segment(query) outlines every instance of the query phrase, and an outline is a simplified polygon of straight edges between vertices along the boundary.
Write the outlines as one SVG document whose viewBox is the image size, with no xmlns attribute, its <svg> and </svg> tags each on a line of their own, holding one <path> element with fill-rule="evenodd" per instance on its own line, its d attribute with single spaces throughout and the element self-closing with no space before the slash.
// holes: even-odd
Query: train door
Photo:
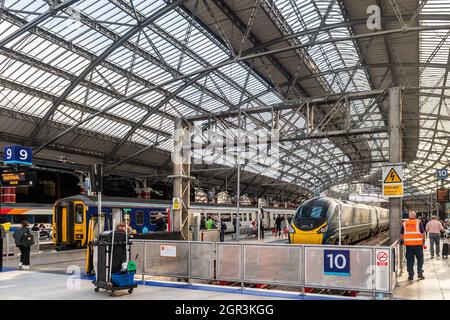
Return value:
<svg viewBox="0 0 450 320">
<path fill-rule="evenodd" d="M 53 229 L 54 239 L 54 243 L 59 246 L 60 245 L 66 245 L 73 244 L 74 240 L 74 209 L 73 205 L 69 202 L 60 202 L 55 205 L 54 210 L 54 219 L 53 223 L 54 227 Z"/>
<path fill-rule="evenodd" d="M 74 239 L 82 246 L 83 246 L 86 240 L 86 212 L 84 203 L 81 201 L 73 201 L 72 206 L 73 206 L 74 218 Z"/>
</svg>

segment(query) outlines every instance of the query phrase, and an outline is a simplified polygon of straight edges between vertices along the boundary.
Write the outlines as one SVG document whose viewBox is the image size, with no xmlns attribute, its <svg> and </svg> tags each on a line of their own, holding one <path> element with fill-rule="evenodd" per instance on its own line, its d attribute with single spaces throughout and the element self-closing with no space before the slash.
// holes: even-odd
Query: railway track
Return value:
<svg viewBox="0 0 450 320">
<path fill-rule="evenodd" d="M 389 231 L 387 230 L 371 238 L 363 240 L 357 243 L 354 244 L 356 245 L 358 245 L 363 246 L 361 245 L 368 246 L 380 246 L 386 244 L 389 240 Z"/>
</svg>

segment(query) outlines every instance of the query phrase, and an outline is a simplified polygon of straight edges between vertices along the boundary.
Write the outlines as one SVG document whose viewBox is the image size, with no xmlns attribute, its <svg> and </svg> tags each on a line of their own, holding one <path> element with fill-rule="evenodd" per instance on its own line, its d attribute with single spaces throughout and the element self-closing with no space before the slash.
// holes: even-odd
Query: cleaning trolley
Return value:
<svg viewBox="0 0 450 320">
<path fill-rule="evenodd" d="M 105 231 L 101 233 L 97 241 L 93 245 L 97 247 L 97 263 L 96 280 L 92 281 L 95 286 L 95 291 L 98 292 L 100 288 L 110 292 L 110 296 L 115 296 L 115 291 L 126 290 L 131 294 L 137 286 L 134 282 L 134 277 L 136 269 L 136 265 L 134 261 L 130 260 L 131 248 L 132 243 L 128 239 L 128 234 L 126 231 Z"/>
</svg>

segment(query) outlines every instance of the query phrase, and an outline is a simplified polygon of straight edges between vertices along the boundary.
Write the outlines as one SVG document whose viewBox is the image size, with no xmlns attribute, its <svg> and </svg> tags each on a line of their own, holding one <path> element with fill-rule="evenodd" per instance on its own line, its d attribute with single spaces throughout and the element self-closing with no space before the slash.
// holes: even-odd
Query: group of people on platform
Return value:
<svg viewBox="0 0 450 320">
<path fill-rule="evenodd" d="M 207 230 L 218 229 L 220 241 L 224 242 L 225 232 L 227 230 L 227 226 L 225 222 L 221 219 L 215 216 L 209 216 L 206 218 L 202 215 L 200 222 L 200 230 Z M 286 221 L 286 219 L 279 214 L 275 220 L 274 227 L 272 230 L 272 234 L 276 237 L 281 237 L 287 234 L 287 227 L 291 221 Z M 251 224 L 251 228 L 250 232 L 258 238 L 258 224 L 257 220 L 253 220 Z M 261 217 L 259 227 L 259 235 L 261 239 L 264 239 L 264 225 L 263 220 Z M 236 227 L 237 221 L 234 217 L 232 222 L 234 230 L 232 231 L 236 232 Z"/>
<path fill-rule="evenodd" d="M 406 255 L 408 276 L 408 280 L 412 281 L 414 278 L 414 268 L 415 260 L 417 260 L 417 271 L 419 279 L 425 279 L 423 274 L 424 254 L 424 248 L 426 237 L 429 237 L 431 258 L 440 257 L 440 253 L 445 259 L 448 255 L 449 220 L 441 221 L 434 214 L 429 221 L 425 216 L 418 218 L 416 212 L 412 211 L 409 211 L 408 218 L 403 220 L 400 235 L 400 241 L 406 246 Z M 442 238 L 443 240 L 442 253 L 440 243 Z"/>
<path fill-rule="evenodd" d="M 43 224 L 42 223 L 38 225 L 36 222 L 31 229 L 31 231 L 34 231 L 39 232 L 39 237 L 42 238 L 51 238 L 51 234 L 52 232 L 51 228 L 45 228 L 47 227 Z"/>
<path fill-rule="evenodd" d="M 216 217 L 209 216 L 206 218 L 202 216 L 200 222 L 200 230 L 210 230 L 217 229 L 219 230 L 219 234 L 220 242 L 224 242 L 225 232 L 227 228 L 227 226 L 225 222 L 221 218 L 220 220 Z"/>
<path fill-rule="evenodd" d="M 122 231 L 124 232 L 128 230 L 128 233 L 134 234 L 137 233 L 136 230 L 132 229 L 130 225 L 130 219 L 128 215 L 125 215 L 125 216 L 122 222 L 117 225 L 116 230 L 118 231 Z M 158 213 L 155 218 L 154 222 L 155 226 L 155 230 L 153 231 L 166 231 L 166 223 L 164 217 L 161 213 Z M 141 233 L 149 233 L 149 230 L 145 225 L 142 229 Z"/>
</svg>

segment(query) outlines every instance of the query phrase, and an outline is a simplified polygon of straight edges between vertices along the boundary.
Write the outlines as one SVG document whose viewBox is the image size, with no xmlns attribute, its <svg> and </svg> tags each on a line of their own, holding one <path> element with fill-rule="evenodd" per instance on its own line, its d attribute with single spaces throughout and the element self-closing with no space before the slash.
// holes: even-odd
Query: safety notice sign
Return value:
<svg viewBox="0 0 450 320">
<path fill-rule="evenodd" d="M 383 167 L 382 172 L 383 194 L 384 197 L 403 197 L 404 192 L 403 185 L 404 178 L 403 175 L 403 167 L 400 165 L 391 165 Z"/>
<path fill-rule="evenodd" d="M 176 246 L 174 245 L 160 245 L 160 256 L 163 257 L 176 257 Z"/>
<path fill-rule="evenodd" d="M 386 250 L 382 251 L 378 251 L 376 255 L 376 265 L 378 266 L 382 266 L 387 267 L 389 264 L 389 252 Z"/>
<path fill-rule="evenodd" d="M 180 198 L 173 198 L 173 210 L 180 210 L 181 208 L 181 203 Z"/>
</svg>

